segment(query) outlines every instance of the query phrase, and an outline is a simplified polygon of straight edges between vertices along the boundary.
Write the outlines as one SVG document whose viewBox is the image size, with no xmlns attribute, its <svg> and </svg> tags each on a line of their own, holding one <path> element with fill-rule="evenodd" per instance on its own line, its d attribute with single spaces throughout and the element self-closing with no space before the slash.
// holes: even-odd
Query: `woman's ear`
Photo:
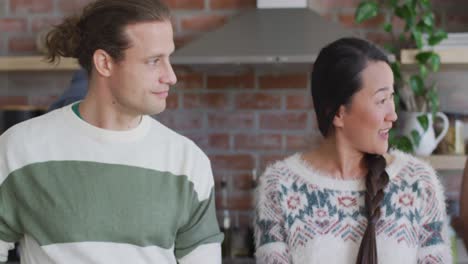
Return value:
<svg viewBox="0 0 468 264">
<path fill-rule="evenodd" d="M 340 128 L 344 126 L 344 117 L 346 113 L 346 109 L 345 106 L 341 105 L 335 115 L 333 119 L 333 125 L 338 128 Z"/>
</svg>

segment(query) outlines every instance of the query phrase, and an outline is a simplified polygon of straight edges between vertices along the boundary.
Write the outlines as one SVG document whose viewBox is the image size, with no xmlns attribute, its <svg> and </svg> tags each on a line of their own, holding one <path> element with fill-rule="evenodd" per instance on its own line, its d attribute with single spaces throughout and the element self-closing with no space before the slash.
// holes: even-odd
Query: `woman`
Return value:
<svg viewBox="0 0 468 264">
<path fill-rule="evenodd" d="M 434 171 L 429 165 L 409 155 L 396 151 L 387 152 L 389 130 L 397 119 L 393 98 L 393 75 L 385 54 L 369 42 L 354 38 L 344 38 L 331 43 L 321 51 L 314 65 L 312 76 L 312 93 L 319 129 L 325 139 L 317 149 L 295 154 L 267 168 L 259 182 L 255 225 L 256 231 L 257 263 L 328 263 L 388 264 L 401 263 L 451 263 L 443 191 Z"/>
</svg>

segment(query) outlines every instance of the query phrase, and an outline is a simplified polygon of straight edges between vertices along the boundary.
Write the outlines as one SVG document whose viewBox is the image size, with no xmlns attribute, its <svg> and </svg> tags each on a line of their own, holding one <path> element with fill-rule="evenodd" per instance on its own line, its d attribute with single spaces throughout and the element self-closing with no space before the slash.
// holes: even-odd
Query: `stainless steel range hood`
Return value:
<svg viewBox="0 0 468 264">
<path fill-rule="evenodd" d="M 234 18 L 224 26 L 212 32 L 206 33 L 199 38 L 189 43 L 175 52 L 172 57 L 173 64 L 260 64 L 283 63 L 313 63 L 322 47 L 339 38 L 352 35 L 351 31 L 336 23 L 328 21 L 309 8 L 287 8 L 285 9 L 255 9 L 247 11 L 238 17 Z"/>
</svg>

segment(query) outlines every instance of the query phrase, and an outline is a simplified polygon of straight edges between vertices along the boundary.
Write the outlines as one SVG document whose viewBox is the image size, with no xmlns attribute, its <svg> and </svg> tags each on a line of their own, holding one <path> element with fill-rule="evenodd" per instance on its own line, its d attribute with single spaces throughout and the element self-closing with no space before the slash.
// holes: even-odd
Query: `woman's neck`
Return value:
<svg viewBox="0 0 468 264">
<path fill-rule="evenodd" d="M 348 180 L 353 179 L 359 179 L 363 177 L 367 174 L 367 167 L 365 164 L 364 153 L 351 148 L 342 144 L 338 144 L 334 138 L 326 138 L 320 146 L 316 149 L 306 152 L 302 155 L 304 160 L 311 164 L 315 168 L 328 174 L 333 176 L 338 179 Z"/>
</svg>

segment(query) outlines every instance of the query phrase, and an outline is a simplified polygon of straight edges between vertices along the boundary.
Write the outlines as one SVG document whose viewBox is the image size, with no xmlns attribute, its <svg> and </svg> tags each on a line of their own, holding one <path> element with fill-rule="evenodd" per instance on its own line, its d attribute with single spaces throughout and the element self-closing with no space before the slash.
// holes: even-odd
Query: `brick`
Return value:
<svg viewBox="0 0 468 264">
<path fill-rule="evenodd" d="M 92 2 L 94 2 L 94 0 L 72 0 L 74 1 L 66 0 L 56 0 L 59 2 L 57 3 L 58 9 L 59 11 L 65 13 L 81 13 L 82 9 L 88 4 Z"/>
<path fill-rule="evenodd" d="M 294 112 L 292 113 L 262 113 L 260 117 L 260 129 L 274 129 L 279 130 L 292 129 L 296 129 L 298 130 L 307 128 L 307 124 L 308 118 L 307 113 L 303 112 L 298 113 Z"/>
<path fill-rule="evenodd" d="M 229 134 L 210 134 L 208 138 L 208 145 L 210 149 L 219 150 L 228 150 L 230 147 L 230 138 Z"/>
<path fill-rule="evenodd" d="M 254 117 L 253 113 L 228 112 L 219 112 L 215 113 L 208 113 L 208 125 L 210 129 L 253 129 L 254 121 Z"/>
<path fill-rule="evenodd" d="M 277 150 L 281 149 L 282 145 L 282 138 L 281 134 L 262 134 L 258 135 L 246 134 L 235 135 L 235 149 L 238 150 Z"/>
<path fill-rule="evenodd" d="M 53 10 L 53 1 L 51 0 L 10 0 L 10 8 L 12 13 L 17 14 L 21 14 L 42 13 L 51 13 Z"/>
<path fill-rule="evenodd" d="M 355 23 L 355 19 L 354 14 L 340 14 L 338 17 L 339 22 L 343 24 L 345 26 L 351 28 L 367 28 L 380 29 L 385 21 L 385 17 L 383 15 L 379 15 L 371 19 L 360 24 L 356 22 Z"/>
<path fill-rule="evenodd" d="M 227 203 L 227 205 L 223 205 L 222 202 L 222 197 L 220 193 L 217 193 L 216 198 L 216 206 L 219 211 L 219 209 L 240 210 L 251 210 L 254 208 L 253 203 L 253 196 L 251 192 L 240 192 L 233 194 L 229 195 Z"/>
<path fill-rule="evenodd" d="M 30 53 L 37 51 L 36 45 L 36 41 L 35 37 L 27 36 L 19 36 L 17 37 L 11 37 L 8 42 L 8 49 L 10 52 L 17 53 L 25 52 Z"/>
<path fill-rule="evenodd" d="M 323 140 L 323 137 L 318 130 L 318 129 L 315 130 L 311 132 L 305 133 L 304 133 L 300 135 L 286 135 L 286 151 L 304 151 L 308 149 L 318 147 Z"/>
<path fill-rule="evenodd" d="M 196 38 L 197 34 L 188 34 L 184 35 L 176 35 L 174 38 L 174 42 L 176 50 L 184 46 L 190 42 L 195 38 Z"/>
<path fill-rule="evenodd" d="M 365 34 L 365 38 L 370 41 L 382 47 L 385 45 L 383 44 L 392 43 L 393 43 L 391 34 L 384 32 L 369 32 Z"/>
<path fill-rule="evenodd" d="M 464 13 L 458 13 L 453 12 L 446 15 L 446 30 L 450 32 L 451 31 L 460 31 L 458 30 L 466 31 L 468 23 L 468 14 Z"/>
<path fill-rule="evenodd" d="M 28 103 L 28 97 L 24 96 L 0 96 L 0 107 L 11 105 L 27 105 Z"/>
<path fill-rule="evenodd" d="M 310 94 L 296 95 L 287 95 L 286 98 L 286 109 L 291 110 L 309 110 L 313 108 L 312 96 Z"/>
<path fill-rule="evenodd" d="M 229 108 L 229 101 L 227 95 L 223 93 L 207 93 L 199 94 L 201 93 L 193 94 L 185 93 L 183 99 L 184 97 L 184 108 L 187 109 L 225 109 Z"/>
<path fill-rule="evenodd" d="M 204 84 L 203 83 L 203 75 L 198 73 L 180 73 L 176 68 L 175 72 L 178 80 L 174 88 L 179 89 L 199 89 L 203 88 Z"/>
<path fill-rule="evenodd" d="M 32 18 L 31 24 L 31 28 L 32 32 L 39 32 L 43 30 L 47 30 L 51 28 L 56 25 L 60 24 L 62 22 L 63 18 L 61 17 L 40 17 L 36 18 Z"/>
<path fill-rule="evenodd" d="M 254 167 L 254 159 L 251 155 L 247 154 L 220 154 L 218 155 L 210 155 L 210 159 L 214 170 L 252 170 Z"/>
<path fill-rule="evenodd" d="M 405 21 L 402 19 L 396 16 L 395 15 L 392 19 L 392 23 L 393 31 L 398 32 L 402 32 L 404 29 L 405 25 Z"/>
<path fill-rule="evenodd" d="M 203 9 L 204 7 L 204 0 L 163 0 L 164 3 L 172 9 Z"/>
<path fill-rule="evenodd" d="M 184 30 L 205 31 L 209 31 L 217 28 L 225 24 L 227 20 L 227 16 L 213 15 L 205 15 L 201 16 L 197 16 L 193 17 L 185 18 L 181 20 L 181 28 Z"/>
<path fill-rule="evenodd" d="M 278 89 L 299 88 L 303 89 L 308 87 L 308 74 L 304 73 L 305 74 L 292 74 L 270 75 L 264 75 L 259 77 L 259 85 L 260 89 Z"/>
<path fill-rule="evenodd" d="M 196 132 L 192 132 L 194 133 L 183 133 L 183 135 L 195 142 L 197 146 L 198 146 L 202 149 L 207 149 L 209 144 L 208 143 L 208 138 L 206 134 L 207 133 Z"/>
<path fill-rule="evenodd" d="M 234 9 L 251 8 L 255 8 L 256 6 L 256 0 L 211 0 L 210 5 L 211 9 Z"/>
<path fill-rule="evenodd" d="M 182 111 L 164 111 L 164 112 L 155 116 L 159 121 L 167 126 L 172 129 L 177 131 L 184 130 L 193 130 L 202 128 L 202 119 L 203 121 L 202 113 L 198 113 Z"/>
<path fill-rule="evenodd" d="M 262 172 L 263 172 L 266 167 L 272 164 L 277 161 L 282 160 L 290 154 L 266 154 L 260 156 L 260 168 Z"/>
<path fill-rule="evenodd" d="M 255 84 L 255 76 L 251 72 L 247 74 L 237 75 L 216 75 L 207 77 L 207 89 L 225 89 L 232 88 L 239 89 L 254 88 Z"/>
<path fill-rule="evenodd" d="M 27 22 L 25 18 L 3 18 L 5 19 L 0 19 L 0 32 L 4 33 L 5 32 L 25 32 L 27 29 Z"/>
<path fill-rule="evenodd" d="M 281 106 L 281 95 L 274 95 L 266 93 L 241 93 L 236 95 L 235 102 L 235 107 L 238 109 L 279 109 Z"/>
<path fill-rule="evenodd" d="M 240 190 L 251 190 L 254 188 L 254 184 L 252 174 L 247 172 L 240 172 L 238 173 L 233 173 L 231 176 L 233 183 L 234 188 Z"/>
</svg>

